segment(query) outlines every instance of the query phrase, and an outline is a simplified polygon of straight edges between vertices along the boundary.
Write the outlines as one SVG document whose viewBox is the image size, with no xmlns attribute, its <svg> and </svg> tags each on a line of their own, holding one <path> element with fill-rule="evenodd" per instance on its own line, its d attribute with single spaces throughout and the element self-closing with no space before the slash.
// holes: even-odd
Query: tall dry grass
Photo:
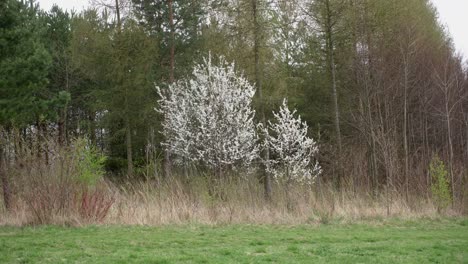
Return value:
<svg viewBox="0 0 468 264">
<path fill-rule="evenodd" d="M 322 185 L 319 191 L 317 187 L 295 186 L 289 189 L 290 193 L 286 195 L 285 190 L 279 185 L 274 185 L 272 201 L 268 202 L 264 199 L 262 187 L 255 179 L 226 183 L 224 199 L 217 199 L 210 196 L 208 188 L 202 182 L 194 184 L 183 179 L 177 178 L 165 182 L 147 181 L 114 188 L 117 195 L 116 203 L 105 222 L 112 224 L 162 225 L 167 224 L 199 223 L 206 224 L 238 224 L 242 223 L 257 224 L 298 224 L 327 223 L 331 221 L 341 221 L 352 222 L 366 220 L 389 218 L 418 218 L 427 217 L 434 218 L 440 216 L 431 201 L 422 197 L 413 197 L 411 204 L 406 203 L 404 198 L 393 191 L 388 197 L 384 194 L 373 196 L 363 193 L 337 192 L 327 185 Z M 458 211 L 448 210 L 443 214 L 452 215 L 461 215 Z"/>
<path fill-rule="evenodd" d="M 149 180 L 117 185 L 107 181 L 102 183 L 98 190 L 99 196 L 112 199 L 112 203 L 105 215 L 97 213 L 105 204 L 100 204 L 91 209 L 91 217 L 83 214 L 79 206 L 70 206 L 68 210 L 57 210 L 57 207 L 43 211 L 49 213 L 48 217 L 38 221 L 37 214 L 26 199 L 22 198 L 16 200 L 14 211 L 8 214 L 2 213 L 0 224 L 5 225 L 49 224 L 69 225 L 100 224 L 135 225 L 159 225 L 192 223 L 207 224 L 323 224 L 336 221 L 347 222 L 378 220 L 389 218 L 415 219 L 420 218 L 436 218 L 440 216 L 430 199 L 417 196 L 412 197 L 412 203 L 408 204 L 403 197 L 396 192 L 392 192 L 388 197 L 383 193 L 376 196 L 360 192 L 337 192 L 327 185 L 308 187 L 295 185 L 287 196 L 280 185 L 274 185 L 272 201 L 267 202 L 264 198 L 262 187 L 255 179 L 231 181 L 225 185 L 223 198 L 210 196 L 207 181 L 201 178 L 190 179 L 175 177 L 166 181 Z M 442 214 L 453 216 L 461 216 L 461 211 L 449 209 Z M 53 191 L 51 196 L 63 197 Z M 74 201 L 74 197 L 69 197 L 70 201 Z"/>
<path fill-rule="evenodd" d="M 273 183 L 273 195 L 270 201 L 265 201 L 263 187 L 255 173 L 250 174 L 239 172 L 226 175 L 222 180 L 209 177 L 202 172 L 192 169 L 165 179 L 156 176 L 117 184 L 103 178 L 92 184 L 80 182 L 79 160 L 80 156 L 72 146 L 64 147 L 46 140 L 47 146 L 26 148 L 16 148 L 14 153 L 7 153 L 2 172 L 8 174 L 12 187 L 12 208 L 8 211 L 0 205 L 0 225 L 14 225 L 18 226 L 36 224 L 80 225 L 93 224 L 154 225 L 195 223 L 206 224 L 303 224 L 326 223 L 334 221 L 351 222 L 390 218 L 435 218 L 440 216 L 427 193 L 414 193 L 408 199 L 395 189 L 384 189 L 370 192 L 356 187 L 352 182 L 343 184 L 342 191 L 338 192 L 324 180 L 324 175 L 312 186 L 293 185 L 288 188 L 288 194 L 282 184 Z M 449 208 L 441 213 L 450 216 L 460 216 L 467 212 L 462 208 Z"/>
</svg>

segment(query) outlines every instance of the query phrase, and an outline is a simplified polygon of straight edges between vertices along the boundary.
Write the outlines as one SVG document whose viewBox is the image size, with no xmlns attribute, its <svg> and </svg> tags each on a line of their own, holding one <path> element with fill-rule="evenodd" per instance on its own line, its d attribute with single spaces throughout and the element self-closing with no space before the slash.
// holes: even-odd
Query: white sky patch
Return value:
<svg viewBox="0 0 468 264">
<path fill-rule="evenodd" d="M 40 7 L 45 10 L 50 10 L 54 4 L 55 4 L 62 8 L 62 9 L 73 10 L 73 9 L 78 12 L 90 6 L 89 1 L 90 0 L 38 0 L 35 2 L 39 3 Z"/>
<path fill-rule="evenodd" d="M 437 9 L 439 14 L 439 22 L 445 25 L 453 39 L 455 46 L 456 50 L 463 54 L 464 59 L 468 59 L 468 0 L 431 0 Z"/>
</svg>

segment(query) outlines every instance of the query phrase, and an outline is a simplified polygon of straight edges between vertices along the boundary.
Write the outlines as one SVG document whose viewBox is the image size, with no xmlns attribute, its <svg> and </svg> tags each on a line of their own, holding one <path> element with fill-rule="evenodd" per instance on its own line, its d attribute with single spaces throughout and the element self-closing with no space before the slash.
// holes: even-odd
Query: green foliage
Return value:
<svg viewBox="0 0 468 264">
<path fill-rule="evenodd" d="M 429 169 L 429 173 L 431 177 L 432 181 L 431 188 L 432 196 L 437 207 L 439 211 L 446 208 L 452 202 L 449 183 L 448 172 L 444 164 L 436 154 L 430 162 Z"/>
<path fill-rule="evenodd" d="M 81 183 L 88 185 L 94 185 L 103 177 L 105 172 L 104 165 L 106 161 L 106 157 L 98 152 L 95 147 L 88 144 L 87 140 L 82 138 L 78 138 L 72 143 L 74 156 L 77 158 L 77 180 Z"/>
<path fill-rule="evenodd" d="M 57 120 L 57 112 L 65 106 L 71 98 L 68 92 L 63 91 L 65 85 L 57 83 L 58 77 L 56 73 L 64 65 L 58 65 L 56 61 L 60 54 L 56 49 L 50 48 L 57 45 L 56 38 L 67 37 L 61 33 L 55 32 L 55 39 L 48 31 L 55 31 L 53 16 L 48 17 L 36 7 L 19 1 L 9 0 L 0 2 L 0 24 L 2 28 L 0 34 L 0 122 L 9 126 L 25 127 L 38 122 L 53 121 Z M 66 24 L 61 28 L 67 28 Z M 59 76 L 63 79 L 63 74 Z"/>
<path fill-rule="evenodd" d="M 54 5 L 49 12 L 40 12 L 38 22 L 44 28 L 41 40 L 44 44 L 52 58 L 51 63 L 47 78 L 48 82 L 44 94 L 47 98 L 51 98 L 50 111 L 48 119 L 55 122 L 59 118 L 65 118 L 59 114 L 61 110 L 65 110 L 71 100 L 70 86 L 73 81 L 73 71 L 70 64 L 70 47 L 71 32 L 70 28 L 71 24 L 71 16 L 65 11 Z"/>
<path fill-rule="evenodd" d="M 189 1 L 185 0 L 172 0 L 173 10 L 175 56 L 175 78 L 178 79 L 190 73 L 195 59 L 200 59 L 200 47 L 202 41 L 199 32 L 202 28 L 202 24 L 206 11 L 206 0 Z M 152 37 L 158 40 L 154 45 L 160 52 L 153 57 L 157 63 L 153 70 L 156 81 L 159 85 L 169 79 L 170 63 L 170 49 L 172 42 L 171 28 L 169 20 L 169 6 L 167 0 L 132 0 L 134 11 L 139 24 L 143 26 Z"/>
<path fill-rule="evenodd" d="M 73 100 L 71 107 L 82 116 L 77 117 L 87 129 L 87 133 L 94 144 L 97 140 L 93 137 L 98 129 L 105 129 L 106 132 L 101 139 L 101 144 L 105 144 L 107 153 L 112 160 L 106 163 L 106 167 L 116 172 L 121 166 L 121 161 L 127 158 L 127 146 L 130 145 L 134 160 L 138 160 L 145 156 L 145 145 L 148 139 L 148 134 L 156 124 L 154 123 L 156 113 L 153 109 L 156 99 L 156 91 L 154 87 L 154 76 L 153 72 L 158 54 L 156 38 L 148 35 L 139 24 L 132 20 L 126 20 L 121 29 L 108 25 L 104 19 L 94 10 L 87 10 L 72 19 L 72 30 L 70 45 L 72 66 L 77 69 L 82 77 L 77 85 L 72 87 L 71 92 Z M 130 131 L 131 144 L 129 144 L 126 131 Z"/>
</svg>

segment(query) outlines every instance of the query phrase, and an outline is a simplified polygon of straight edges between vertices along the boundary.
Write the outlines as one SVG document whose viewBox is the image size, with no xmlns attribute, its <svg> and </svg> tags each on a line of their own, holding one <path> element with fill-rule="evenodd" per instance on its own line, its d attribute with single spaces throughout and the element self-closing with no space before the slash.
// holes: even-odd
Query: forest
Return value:
<svg viewBox="0 0 468 264">
<path fill-rule="evenodd" d="M 1 224 L 93 223 L 154 224 L 195 222 L 208 223 L 291 223 L 326 222 L 334 218 L 357 219 L 377 217 L 419 217 L 439 215 L 466 215 L 468 207 L 468 68 L 466 59 L 455 50 L 450 34 L 439 22 L 437 10 L 429 0 L 97 0 L 88 10 L 68 12 L 56 6 L 46 11 L 33 0 L 1 0 L 0 5 L 0 131 Z"/>
</svg>

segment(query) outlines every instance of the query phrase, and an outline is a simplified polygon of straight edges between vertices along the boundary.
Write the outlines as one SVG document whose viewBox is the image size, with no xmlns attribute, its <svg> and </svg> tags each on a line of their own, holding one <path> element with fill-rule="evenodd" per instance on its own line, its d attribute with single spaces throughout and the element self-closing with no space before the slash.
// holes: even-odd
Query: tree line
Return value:
<svg viewBox="0 0 468 264">
<path fill-rule="evenodd" d="M 429 162 L 437 153 L 447 165 L 451 194 L 454 201 L 462 201 L 466 195 L 468 152 L 468 93 L 467 68 L 461 55 L 457 54 L 449 34 L 438 21 L 436 8 L 427 0 L 130 0 L 94 1 L 92 8 L 79 12 L 67 12 L 55 6 L 50 10 L 43 10 L 33 1 L 8 0 L 0 2 L 0 76 L 0 123 L 5 131 L 18 130 L 22 137 L 35 146 L 40 157 L 47 159 L 47 151 L 41 143 L 48 135 L 66 146 L 74 137 L 85 137 L 107 157 L 106 170 L 113 177 L 134 179 L 153 171 L 160 177 L 170 177 L 180 167 L 164 146 L 164 116 L 157 112 L 161 97 L 156 88 L 164 91 L 177 81 L 192 77 L 192 68 L 209 56 L 235 63 L 235 70 L 242 73 L 256 91 L 253 100 L 256 122 L 267 124 L 286 97 L 290 107 L 295 108 L 309 127 L 308 134 L 317 141 L 321 151 L 318 156 L 323 173 L 317 180 L 337 187 L 377 193 L 385 188 L 397 190 L 408 198 L 415 193 L 427 193 L 430 189 Z M 271 191 L 270 173 L 265 171 L 260 178 L 266 193 Z M 271 152 L 265 147 L 260 155 L 267 158 Z M 4 160 L 12 158 L 2 151 Z M 10 176 L 2 175 L 3 183 Z"/>
</svg>

